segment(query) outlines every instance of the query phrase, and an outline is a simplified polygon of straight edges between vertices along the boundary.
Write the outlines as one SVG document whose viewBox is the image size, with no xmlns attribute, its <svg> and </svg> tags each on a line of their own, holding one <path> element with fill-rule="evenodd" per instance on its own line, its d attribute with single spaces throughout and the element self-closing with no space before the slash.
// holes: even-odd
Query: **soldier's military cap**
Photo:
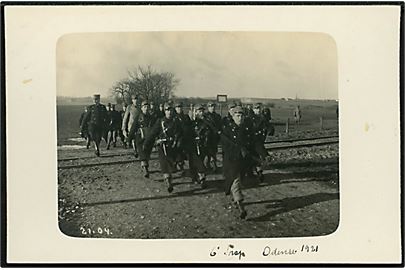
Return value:
<svg viewBox="0 0 405 270">
<path fill-rule="evenodd" d="M 150 104 L 146 101 L 142 101 L 141 106 L 149 105 Z"/>
<path fill-rule="evenodd" d="M 138 99 L 138 95 L 134 94 L 132 94 L 131 97 L 131 99 Z"/>
<path fill-rule="evenodd" d="M 240 106 L 235 106 L 232 110 L 233 114 L 239 113 L 243 113 L 243 108 Z"/>
<path fill-rule="evenodd" d="M 93 97 L 95 99 L 100 99 L 100 94 L 94 94 Z"/>
<path fill-rule="evenodd" d="M 204 110 L 205 109 L 203 104 L 199 104 L 195 106 L 195 109 L 198 110 Z"/>
<path fill-rule="evenodd" d="M 173 108 L 171 104 L 169 103 L 165 103 L 164 105 L 164 109 L 167 110 L 169 110 Z"/>
<path fill-rule="evenodd" d="M 176 102 L 175 105 L 175 107 L 183 107 L 183 103 L 181 102 Z"/>
<path fill-rule="evenodd" d="M 256 103 L 254 106 L 254 108 L 260 108 L 261 107 L 261 103 Z"/>
<path fill-rule="evenodd" d="M 208 108 L 209 107 L 215 106 L 217 105 L 213 102 L 211 101 L 207 103 Z"/>
<path fill-rule="evenodd" d="M 229 109 L 231 109 L 235 107 L 237 105 L 234 103 L 230 103 L 228 106 Z"/>
<path fill-rule="evenodd" d="M 111 103 L 109 103 L 108 102 L 107 107 L 111 107 Z"/>
</svg>

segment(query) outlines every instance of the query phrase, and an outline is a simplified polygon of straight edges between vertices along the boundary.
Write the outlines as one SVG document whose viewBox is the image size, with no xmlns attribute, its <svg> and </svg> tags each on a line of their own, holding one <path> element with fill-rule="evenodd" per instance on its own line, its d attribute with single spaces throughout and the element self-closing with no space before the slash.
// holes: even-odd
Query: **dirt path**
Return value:
<svg viewBox="0 0 405 270">
<path fill-rule="evenodd" d="M 140 173 L 139 162 L 68 169 L 59 169 L 59 220 L 61 230 L 68 235 L 81 237 L 128 238 L 228 238 L 305 236 L 324 235 L 331 233 L 338 227 L 339 219 L 338 144 L 321 146 L 305 147 L 276 151 L 272 155 L 272 162 L 265 171 L 265 181 L 260 184 L 254 178 L 247 179 L 244 183 L 248 216 L 248 220 L 239 220 L 237 211 L 232 205 L 230 198 L 225 196 L 222 188 L 223 180 L 221 173 L 208 175 L 208 188 L 204 189 L 192 183 L 190 178 L 174 174 L 174 192 L 170 195 L 163 184 L 155 154 L 151 157 L 151 179 L 144 179 Z M 80 149 L 76 150 L 62 150 L 58 152 L 58 159 L 73 157 L 91 157 L 84 160 L 60 161 L 58 165 L 85 162 L 100 162 L 122 160 L 134 158 L 128 155 L 92 158 L 93 150 Z M 117 148 L 101 154 L 108 155 L 122 154 L 130 151 Z"/>
</svg>

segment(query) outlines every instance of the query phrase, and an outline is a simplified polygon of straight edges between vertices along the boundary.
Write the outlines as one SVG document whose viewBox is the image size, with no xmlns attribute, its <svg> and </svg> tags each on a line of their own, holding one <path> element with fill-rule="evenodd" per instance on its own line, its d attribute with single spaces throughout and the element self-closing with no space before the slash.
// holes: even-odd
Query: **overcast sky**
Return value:
<svg viewBox="0 0 405 270">
<path fill-rule="evenodd" d="M 261 32 L 137 32 L 135 33 L 92 33 L 66 35 L 60 38 L 57 45 L 57 96 L 85 97 L 97 93 L 106 96 L 114 82 L 127 77 L 127 69 L 135 69 L 138 65 L 145 66 L 150 65 L 158 71 L 168 71 L 174 73 L 180 82 L 175 92 L 176 96 L 195 97 L 212 97 L 218 94 L 226 94 L 230 97 L 257 97 L 270 98 L 293 97 L 312 99 L 338 99 L 337 80 L 337 55 L 336 46 L 333 39 L 325 34 L 315 33 Z"/>
</svg>

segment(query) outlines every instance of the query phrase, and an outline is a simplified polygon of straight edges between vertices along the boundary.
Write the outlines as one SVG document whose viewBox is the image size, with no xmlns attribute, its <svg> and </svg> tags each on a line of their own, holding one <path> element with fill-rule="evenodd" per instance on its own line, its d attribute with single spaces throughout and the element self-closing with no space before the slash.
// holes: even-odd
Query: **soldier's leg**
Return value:
<svg viewBox="0 0 405 270">
<path fill-rule="evenodd" d="M 240 218 L 245 219 L 247 214 L 246 210 L 245 210 L 243 202 L 244 198 L 242 191 L 241 182 L 241 180 L 239 176 L 238 178 L 234 179 L 234 180 L 231 186 L 231 191 L 232 197 L 238 208 L 240 213 Z"/>
<path fill-rule="evenodd" d="M 147 149 L 144 149 L 143 145 L 143 141 L 140 137 L 136 137 L 135 141 L 137 148 L 138 150 L 139 148 L 139 158 L 141 162 L 141 168 L 144 174 L 145 179 L 146 178 L 149 178 L 148 161 L 149 157 Z"/>
<path fill-rule="evenodd" d="M 106 149 L 109 150 L 110 148 L 110 147 L 112 140 L 112 132 L 110 129 L 107 133 L 107 145 Z"/>
<path fill-rule="evenodd" d="M 171 175 L 172 171 L 173 167 L 172 169 L 173 164 L 170 163 L 172 162 L 169 157 L 169 156 L 165 154 L 162 148 L 162 146 L 158 146 L 159 163 L 160 163 L 161 172 L 163 175 L 164 181 L 167 186 L 167 189 L 170 194 L 173 190 L 172 177 Z"/>
<path fill-rule="evenodd" d="M 202 152 L 200 156 L 195 152 L 190 155 L 190 170 L 192 173 L 193 181 L 194 181 L 201 185 L 201 189 L 206 187 L 206 176 L 205 171 L 206 173 L 206 167 L 204 166 L 203 157 L 205 157 L 204 152 L 203 154 Z"/>
</svg>

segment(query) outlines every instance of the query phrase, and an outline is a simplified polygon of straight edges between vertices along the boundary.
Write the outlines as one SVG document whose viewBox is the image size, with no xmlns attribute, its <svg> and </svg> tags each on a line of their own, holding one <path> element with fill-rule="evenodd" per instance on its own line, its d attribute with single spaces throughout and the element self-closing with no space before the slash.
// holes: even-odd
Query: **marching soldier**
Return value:
<svg viewBox="0 0 405 270">
<path fill-rule="evenodd" d="M 196 182 L 201 185 L 201 189 L 206 187 L 206 176 L 205 174 L 206 168 L 204 165 L 204 161 L 207 155 L 207 151 L 208 135 L 211 131 L 209 126 L 207 125 L 207 121 L 204 116 L 204 105 L 197 105 L 195 108 L 195 118 L 192 122 L 193 127 L 192 131 L 193 140 L 191 140 L 191 148 L 189 154 L 189 159 L 190 171 L 193 182 Z"/>
<path fill-rule="evenodd" d="M 299 104 L 295 109 L 294 112 L 294 116 L 295 124 L 298 125 L 299 125 L 301 117 L 302 117 L 301 112 Z"/>
<path fill-rule="evenodd" d="M 82 138 L 86 139 L 86 148 L 89 149 L 90 143 L 90 136 L 89 138 L 87 123 L 84 123 L 84 119 L 88 111 L 88 107 L 87 106 L 84 108 L 84 112 L 82 112 L 82 113 L 79 120 L 79 127 L 81 127 L 81 131 L 80 134 Z"/>
<path fill-rule="evenodd" d="M 268 128 L 267 132 L 269 133 L 267 135 L 273 136 L 275 132 L 275 129 L 273 124 L 271 123 L 272 117 L 271 113 L 270 108 L 264 108 L 263 111 L 263 116 L 266 122 Z"/>
<path fill-rule="evenodd" d="M 144 177 L 149 178 L 149 161 L 153 145 L 147 145 L 145 148 L 144 143 L 145 139 L 149 134 L 152 127 L 156 123 L 156 118 L 150 114 L 149 109 L 149 105 L 147 101 L 143 101 L 141 105 L 141 110 L 139 114 L 135 118 L 128 135 L 128 140 L 135 140 L 136 147 L 139 152 L 139 158 L 141 162 L 141 167 L 144 172 Z"/>
<path fill-rule="evenodd" d="M 131 96 L 132 100 L 132 104 L 127 107 L 123 118 L 122 127 L 122 131 L 125 137 L 128 138 L 128 134 L 129 130 L 130 130 L 135 118 L 139 113 L 138 102 L 138 97 L 137 95 L 133 95 Z M 127 140 L 127 143 L 133 147 L 135 157 L 138 157 L 138 151 L 135 143 L 132 139 L 132 141 Z"/>
<path fill-rule="evenodd" d="M 119 131 L 122 123 L 121 118 L 121 113 L 115 110 L 115 104 L 111 104 L 111 110 L 107 113 L 109 113 L 108 121 L 109 119 L 108 130 L 108 138 L 107 151 L 110 147 L 110 146 L 112 142 L 113 147 L 116 147 L 116 144 Z M 125 142 L 121 136 L 121 140 L 125 146 Z"/>
<path fill-rule="evenodd" d="M 254 137 L 254 154 L 257 158 L 254 162 L 255 166 L 255 170 L 257 174 L 261 183 L 264 179 L 262 165 L 262 161 L 266 160 L 269 156 L 267 151 L 264 146 L 267 135 L 269 131 L 269 127 L 270 123 L 269 123 L 261 112 L 261 103 L 256 103 L 253 110 L 254 114 L 252 118 Z"/>
<path fill-rule="evenodd" d="M 189 154 L 190 150 L 190 143 L 193 138 L 192 137 L 192 122 L 188 115 L 184 114 L 182 102 L 177 102 L 175 105 L 175 120 L 178 121 L 181 128 L 182 133 L 181 135 L 180 148 L 178 149 L 178 153 L 176 162 L 178 167 L 180 171 L 183 171 L 182 174 L 184 174 L 184 166 L 184 162 Z"/>
<path fill-rule="evenodd" d="M 164 108 L 165 116 L 156 121 L 151 130 L 150 134 L 146 137 L 143 148 L 147 149 L 153 145 L 155 138 L 157 138 L 157 146 L 161 171 L 163 174 L 164 180 L 167 186 L 167 189 L 170 194 L 173 191 L 172 174 L 175 170 L 174 166 L 180 141 L 179 139 L 181 134 L 181 128 L 178 123 L 180 123 L 174 119 L 173 108 L 169 104 L 165 104 Z"/>
<path fill-rule="evenodd" d="M 252 140 L 251 135 L 251 131 L 244 125 L 243 110 L 240 106 L 235 106 L 231 111 L 232 120 L 228 125 L 224 126 L 221 135 L 221 142 L 224 150 L 223 171 L 225 178 L 225 194 L 227 195 L 231 194 L 234 202 L 238 208 L 242 219 L 246 218 L 247 213 L 243 204 L 244 197 L 242 193 L 242 189 L 241 182 L 246 173 L 249 168 L 249 153 L 252 147 L 251 144 Z"/>
<path fill-rule="evenodd" d="M 192 103 L 191 102 L 190 107 L 188 113 L 189 118 L 192 120 L 194 120 L 195 112 L 194 104 Z"/>
<path fill-rule="evenodd" d="M 100 152 L 99 147 L 101 140 L 104 135 L 107 121 L 107 111 L 105 106 L 100 103 L 100 95 L 98 94 L 93 95 L 94 104 L 89 106 L 87 114 L 85 116 L 81 128 L 83 134 L 84 132 L 85 125 L 87 125 L 90 139 L 94 142 L 95 148 L 96 149 L 95 154 L 100 157 Z"/>
<path fill-rule="evenodd" d="M 207 157 L 204 161 L 206 167 L 209 168 L 212 166 L 213 171 L 216 172 L 217 170 L 217 158 L 216 158 L 218 150 L 218 145 L 220 138 L 217 132 L 214 132 L 211 128 L 207 139 Z M 221 116 L 215 112 L 215 110 L 216 104 L 213 102 L 209 102 L 207 105 L 208 111 L 205 115 L 206 120 L 210 122 L 217 130 L 222 130 Z"/>
</svg>

